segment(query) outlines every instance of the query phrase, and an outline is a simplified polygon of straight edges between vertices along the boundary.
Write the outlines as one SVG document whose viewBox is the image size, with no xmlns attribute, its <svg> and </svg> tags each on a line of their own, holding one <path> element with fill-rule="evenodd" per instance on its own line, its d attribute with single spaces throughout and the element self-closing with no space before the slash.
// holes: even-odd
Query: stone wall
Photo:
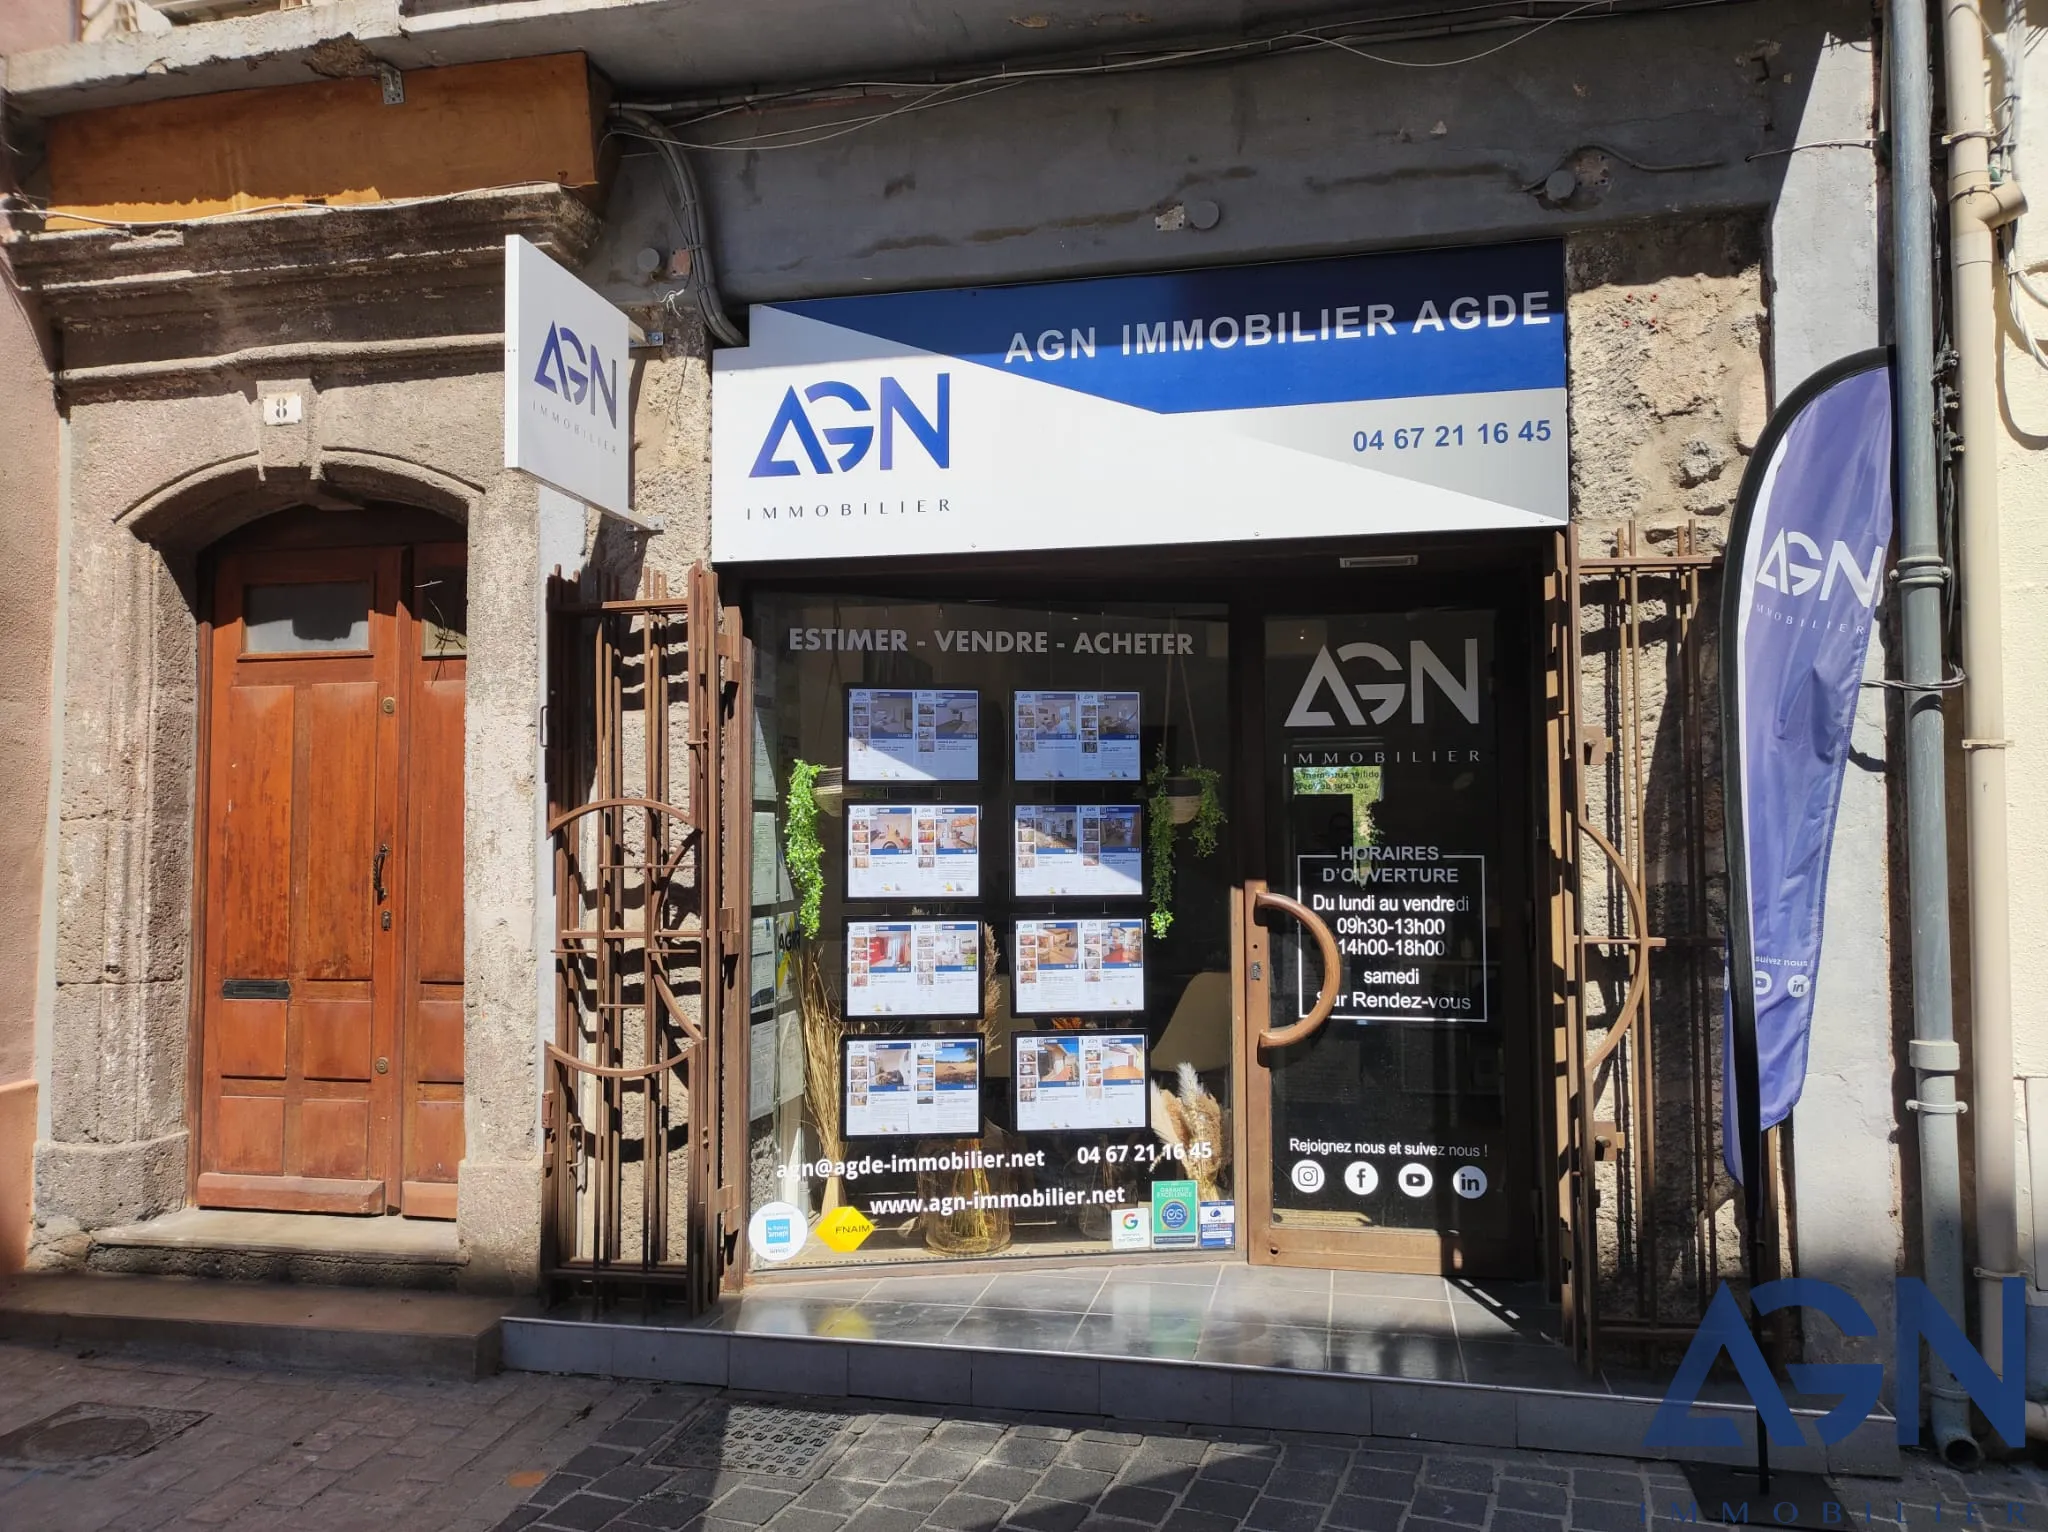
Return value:
<svg viewBox="0 0 2048 1532">
<path fill-rule="evenodd" d="M 1662 938 L 1663 946 L 1646 954 L 1615 944 L 1590 948 L 1583 961 L 1588 1042 L 1597 1047 L 1624 1018 L 1631 1027 L 1598 1075 L 1591 1093 L 1595 1120 L 1615 1128 L 1596 1167 L 1599 1310 L 1603 1316 L 1688 1324 L 1715 1280 L 1740 1268 L 1734 1188 L 1718 1168 L 1719 960 L 1710 944 L 1723 929 L 1725 904 L 1713 697 L 1718 578 L 1705 570 L 1696 577 L 1659 572 L 1634 584 L 1589 571 L 1578 616 L 1585 822 L 1598 829 L 1622 860 L 1618 867 L 1591 835 L 1580 838 L 1580 910 L 1588 936 Z M 1579 235 L 1568 244 L 1575 535 L 1582 560 L 1631 555 L 1653 570 L 1661 557 L 1721 550 L 1742 474 L 1767 414 L 1764 228 L 1759 216 L 1739 214 L 1648 224 Z M 1632 1004 L 1631 977 L 1646 962 L 1649 981 Z"/>
<path fill-rule="evenodd" d="M 59 490 L 57 413 L 38 335 L 11 288 L 0 279 L 0 443 L 0 563 L 10 575 L 10 599 L 0 606 L 0 928 L 9 934 L 0 951 L 0 1275 L 18 1267 L 25 1252 L 30 1194 L 29 1163 L 40 1096 L 34 1076 L 39 957 L 44 898 L 44 847 L 51 746 L 49 709 L 56 598 L 55 579 Z"/>
</svg>

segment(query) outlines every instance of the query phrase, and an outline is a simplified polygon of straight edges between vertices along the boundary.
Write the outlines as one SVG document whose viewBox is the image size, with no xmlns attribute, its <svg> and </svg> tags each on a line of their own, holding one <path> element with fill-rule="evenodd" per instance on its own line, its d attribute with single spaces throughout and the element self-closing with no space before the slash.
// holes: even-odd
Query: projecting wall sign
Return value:
<svg viewBox="0 0 2048 1532">
<path fill-rule="evenodd" d="M 1545 242 L 1012 287 L 869 296 L 754 306 L 750 345 L 714 356 L 714 559 L 732 562 L 1529 527 L 1560 524 L 1569 516 L 1563 246 Z"/>
<path fill-rule="evenodd" d="M 506 237 L 504 466 L 523 470 L 560 492 L 613 513 L 628 514 L 631 439 L 629 325 L 623 313 L 524 238 Z"/>
</svg>

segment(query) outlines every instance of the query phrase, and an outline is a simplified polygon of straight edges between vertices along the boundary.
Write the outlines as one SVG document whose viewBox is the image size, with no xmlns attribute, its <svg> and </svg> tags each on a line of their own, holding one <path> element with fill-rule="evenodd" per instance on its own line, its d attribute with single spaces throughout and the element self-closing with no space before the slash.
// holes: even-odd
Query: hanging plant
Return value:
<svg viewBox="0 0 2048 1532">
<path fill-rule="evenodd" d="M 1220 832 L 1227 819 L 1220 798 L 1220 771 L 1196 765 L 1183 769 L 1183 775 L 1197 784 L 1199 789 L 1199 802 L 1189 830 L 1196 856 L 1207 858 L 1215 853 L 1220 842 Z"/>
<path fill-rule="evenodd" d="M 1176 869 L 1175 823 L 1179 819 L 1187 819 L 1193 852 L 1204 859 L 1216 853 L 1227 817 L 1222 805 L 1219 770 L 1198 766 L 1182 768 L 1177 774 L 1170 770 L 1163 744 L 1145 778 L 1148 851 L 1151 857 L 1150 887 L 1151 903 L 1150 928 L 1155 938 L 1165 939 L 1172 925 Z M 1185 808 L 1190 797 L 1196 800 L 1191 817 Z"/>
<path fill-rule="evenodd" d="M 816 938 L 820 925 L 823 890 L 823 849 L 817 833 L 819 809 L 813 788 L 822 768 L 799 758 L 791 766 L 785 814 L 785 859 L 792 885 L 800 900 L 798 921 L 800 933 L 806 938 Z"/>
<path fill-rule="evenodd" d="M 1153 938 L 1165 939 L 1173 923 L 1174 861 L 1174 821 L 1165 746 L 1162 742 L 1146 779 L 1146 835 L 1152 862 L 1150 877 L 1151 910 L 1150 928 Z"/>
</svg>

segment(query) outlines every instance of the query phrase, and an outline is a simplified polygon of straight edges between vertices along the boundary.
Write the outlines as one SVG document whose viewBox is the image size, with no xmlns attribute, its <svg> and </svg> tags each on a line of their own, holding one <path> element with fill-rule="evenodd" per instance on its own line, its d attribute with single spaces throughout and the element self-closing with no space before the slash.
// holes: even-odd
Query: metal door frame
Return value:
<svg viewBox="0 0 2048 1532">
<path fill-rule="evenodd" d="M 605 596 L 594 580 L 550 582 L 547 827 L 555 868 L 555 1035 L 545 1054 L 542 1276 L 551 1289 L 591 1288 L 608 1297 L 626 1288 L 678 1297 L 691 1314 L 705 1310 L 740 1279 L 735 1257 L 744 1211 L 746 1047 L 744 914 L 750 871 L 751 805 L 745 793 L 750 731 L 749 652 L 737 611 L 721 604 L 716 576 L 701 564 L 690 569 L 683 598 L 671 596 L 665 576 L 650 572 L 638 597 Z M 641 761 L 630 770 L 628 719 L 637 713 Z M 679 1245 L 673 1227 L 678 1173 L 683 1228 Z M 669 759 L 679 741 L 686 765 L 674 774 Z"/>
<path fill-rule="evenodd" d="M 1451 1230 L 1324 1231 L 1273 1223 L 1271 1085 L 1259 1043 L 1269 1024 L 1270 942 L 1256 912 L 1277 907 L 1267 884 L 1267 815 L 1281 785 L 1266 736 L 1265 627 L 1270 619 L 1291 615 L 1398 612 L 1445 604 L 1414 589 L 1449 592 L 1460 575 L 1451 561 L 1419 580 L 1412 574 L 1383 576 L 1382 582 L 1321 582 L 1247 591 L 1233 604 L 1232 653 L 1239 679 L 1236 711 L 1249 725 L 1239 731 L 1236 757 L 1239 867 L 1232 908 L 1238 1199 L 1247 1258 L 1254 1265 L 1309 1265 L 1350 1270 L 1456 1274 L 1476 1265 L 1519 1265 L 1532 1278 L 1551 1273 L 1543 1176 L 1529 1177 L 1530 1205 L 1515 1209 L 1517 1228 L 1504 1240 L 1475 1245 Z M 1529 1015 L 1526 1039 L 1508 1039 L 1504 1146 L 1509 1154 L 1535 1156 L 1546 1137 L 1538 1076 L 1546 1054 L 1541 1034 L 1546 1008 L 1537 967 L 1535 908 L 1543 783 L 1540 690 L 1547 682 L 1538 665 L 1510 669 L 1525 632 L 1532 641 L 1540 628 L 1539 564 L 1533 554 L 1487 565 L 1483 595 L 1462 603 L 1497 616 L 1496 666 L 1503 679 L 1522 674 L 1532 695 L 1528 704 L 1503 706 L 1497 740 L 1503 793 L 1512 793 L 1518 779 L 1527 789 L 1518 809 L 1504 797 L 1503 861 L 1513 870 L 1513 893 L 1503 883 L 1504 933 L 1502 972 L 1521 964 Z M 1255 963 L 1268 979 L 1252 978 Z"/>
</svg>

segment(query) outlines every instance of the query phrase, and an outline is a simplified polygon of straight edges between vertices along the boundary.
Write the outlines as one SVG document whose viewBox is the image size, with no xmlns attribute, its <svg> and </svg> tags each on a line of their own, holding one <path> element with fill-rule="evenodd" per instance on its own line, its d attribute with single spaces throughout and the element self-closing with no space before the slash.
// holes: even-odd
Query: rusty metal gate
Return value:
<svg viewBox="0 0 2048 1532">
<path fill-rule="evenodd" d="M 1688 1340 L 1718 1282 L 1741 1271 L 1741 1236 L 1732 1183 L 1719 1170 L 1719 1100 L 1725 882 L 1714 776 L 1719 755 L 1713 604 L 1720 560 L 1692 523 L 1666 529 L 1662 547 L 1649 547 L 1633 522 L 1606 534 L 1609 552 L 1583 555 L 1573 534 L 1557 535 L 1546 579 L 1549 797 L 1550 1009 L 1553 1031 L 1554 1250 L 1569 1344 L 1589 1369 L 1618 1347 L 1639 1357 Z M 1775 1197 L 1768 1247 L 1777 1248 Z"/>
<path fill-rule="evenodd" d="M 638 597 L 606 596 L 592 582 L 551 581 L 546 741 L 548 815 L 556 931 L 553 949 L 555 1040 L 546 1048 L 543 1274 L 552 1291 L 634 1288 L 676 1296 L 694 1313 L 716 1301 L 737 1242 L 745 1145 L 718 1107 L 723 1080 L 744 1063 L 744 946 L 735 911 L 746 909 L 749 815 L 721 809 L 746 804 L 747 656 L 736 613 L 720 605 L 712 572 L 693 567 L 681 600 L 651 573 Z"/>
</svg>

